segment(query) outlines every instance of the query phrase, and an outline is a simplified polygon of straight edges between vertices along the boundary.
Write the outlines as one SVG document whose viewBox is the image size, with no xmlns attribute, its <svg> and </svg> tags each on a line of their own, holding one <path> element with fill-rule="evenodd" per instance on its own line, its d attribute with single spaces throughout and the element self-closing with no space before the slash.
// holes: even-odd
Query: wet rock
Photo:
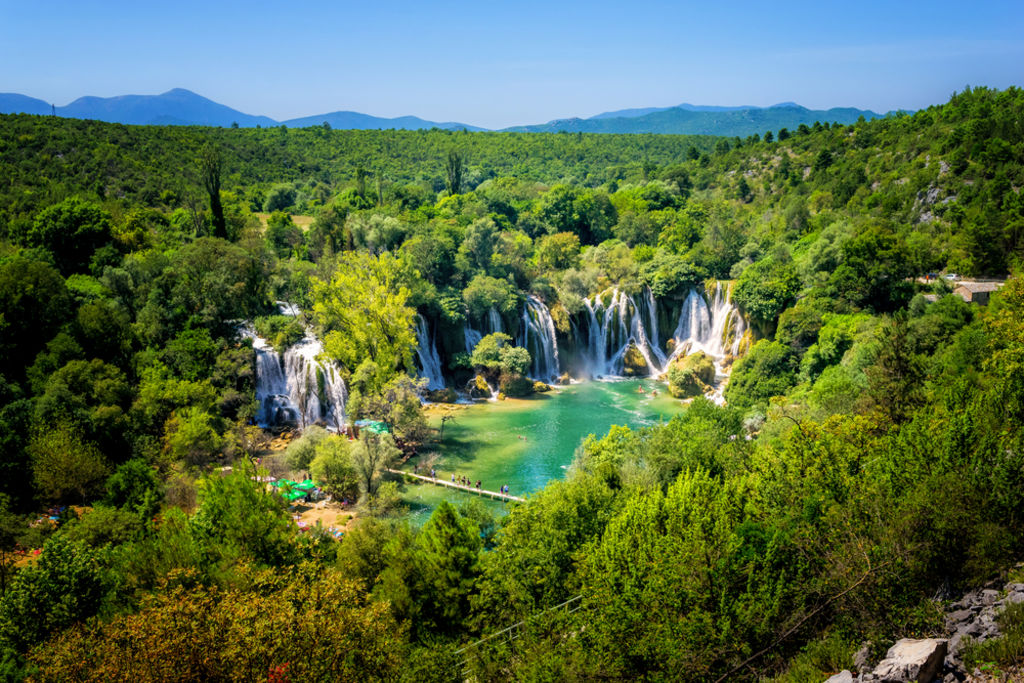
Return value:
<svg viewBox="0 0 1024 683">
<path fill-rule="evenodd" d="M 873 679 L 884 683 L 895 682 L 916 681 L 920 683 L 930 683 L 940 671 L 947 652 L 947 639 L 901 639 L 890 648 L 885 657 L 872 672 Z"/>
</svg>

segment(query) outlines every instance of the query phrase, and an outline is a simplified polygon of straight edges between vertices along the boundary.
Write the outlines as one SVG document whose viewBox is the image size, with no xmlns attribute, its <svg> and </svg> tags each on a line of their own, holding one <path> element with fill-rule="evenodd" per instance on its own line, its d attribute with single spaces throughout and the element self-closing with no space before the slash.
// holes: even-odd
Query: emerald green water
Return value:
<svg viewBox="0 0 1024 683">
<path fill-rule="evenodd" d="M 553 392 L 528 399 L 481 403 L 468 406 L 434 406 L 429 413 L 431 425 L 439 428 L 442 414 L 454 415 L 455 419 L 446 422 L 435 468 L 438 478 L 450 481 L 452 475 L 469 477 L 473 484 L 479 479 L 483 489 L 497 491 L 503 485 L 509 485 L 511 495 L 524 496 L 543 487 L 550 481 L 564 477 L 577 447 L 588 434 L 604 435 L 613 424 L 640 427 L 664 422 L 682 409 L 681 403 L 669 395 L 664 384 L 653 380 L 635 380 L 587 382 L 560 388 Z M 443 498 L 457 504 L 470 498 L 471 494 L 428 484 L 406 486 L 404 498 L 410 509 L 411 522 L 421 524 Z M 488 505 L 496 512 L 502 511 L 506 505 L 492 500 Z"/>
</svg>

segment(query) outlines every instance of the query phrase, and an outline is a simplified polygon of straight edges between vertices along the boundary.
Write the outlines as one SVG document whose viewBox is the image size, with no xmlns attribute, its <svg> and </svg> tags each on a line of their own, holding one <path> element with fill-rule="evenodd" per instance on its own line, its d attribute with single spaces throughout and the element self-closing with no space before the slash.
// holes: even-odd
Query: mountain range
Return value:
<svg viewBox="0 0 1024 683">
<path fill-rule="evenodd" d="M 440 129 L 482 131 L 488 129 L 457 122 L 435 122 L 412 116 L 385 118 L 349 111 L 338 111 L 281 121 L 267 117 L 247 114 L 184 89 L 176 88 L 159 95 L 127 95 L 105 98 L 88 96 L 79 98 L 64 106 L 54 106 L 42 100 L 15 93 L 0 93 L 0 113 L 22 113 L 98 120 L 133 125 L 184 125 L 258 127 L 280 126 L 297 127 L 319 126 L 326 123 L 335 129 Z M 744 136 L 782 128 L 794 128 L 817 121 L 851 123 L 863 116 L 868 119 L 884 116 L 871 111 L 852 108 L 835 108 L 827 110 L 811 110 L 790 101 L 769 107 L 692 105 L 686 103 L 671 107 L 647 107 L 604 112 L 588 118 L 557 119 L 541 124 L 510 127 L 504 131 L 530 132 L 646 133 Z"/>
</svg>

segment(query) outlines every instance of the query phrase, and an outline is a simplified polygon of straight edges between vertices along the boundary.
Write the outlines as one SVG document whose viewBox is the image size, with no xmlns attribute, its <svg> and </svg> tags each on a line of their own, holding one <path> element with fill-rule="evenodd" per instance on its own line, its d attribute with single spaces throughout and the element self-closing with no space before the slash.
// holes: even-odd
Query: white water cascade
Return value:
<svg viewBox="0 0 1024 683">
<path fill-rule="evenodd" d="M 241 331 L 253 340 L 257 373 L 256 398 L 259 404 L 256 423 L 265 428 L 288 425 L 302 428 L 318 422 L 325 422 L 331 429 L 343 430 L 346 422 L 345 406 L 347 399 L 347 389 L 336 364 L 323 358 L 323 345 L 308 331 L 303 339 L 280 354 L 265 340 L 257 335 L 250 326 Z"/>
<path fill-rule="evenodd" d="M 504 332 L 504 325 L 500 313 L 492 306 L 488 312 L 487 316 L 483 321 L 484 331 L 478 330 L 472 327 L 468 321 L 464 326 L 463 334 L 466 353 L 471 354 L 476 345 L 485 336 L 497 332 Z"/>
<path fill-rule="evenodd" d="M 593 376 L 621 376 L 625 370 L 625 357 L 630 348 L 635 348 L 646 364 L 648 375 L 661 375 L 675 358 L 702 351 L 712 357 L 724 378 L 722 363 L 727 356 L 738 354 L 745 327 L 743 318 L 731 302 L 731 290 L 728 283 L 715 283 L 710 305 L 696 289 L 691 289 L 681 309 L 678 323 L 672 337 L 671 354 L 663 351 L 658 325 L 657 303 L 649 287 L 641 295 L 631 296 L 618 289 L 608 290 L 583 301 L 588 317 L 572 328 L 581 349 L 586 371 Z"/>
<path fill-rule="evenodd" d="M 421 376 L 428 380 L 427 389 L 432 390 L 445 389 L 445 383 L 441 368 L 441 362 L 438 354 L 434 337 L 430 335 L 426 320 L 421 316 L 417 316 L 416 336 L 418 341 L 417 354 L 421 370 Z"/>
<path fill-rule="evenodd" d="M 623 374 L 626 354 L 630 347 L 635 347 L 646 363 L 650 375 L 660 374 L 667 359 L 660 347 L 657 332 L 657 315 L 653 295 L 647 290 L 639 302 L 633 297 L 615 287 L 583 301 L 588 314 L 587 326 L 587 342 L 584 353 L 587 372 L 594 376 L 617 376 Z"/>
<path fill-rule="evenodd" d="M 739 312 L 731 303 L 731 287 L 718 281 L 715 286 L 710 306 L 695 289 L 691 289 L 682 309 L 677 327 L 673 335 L 676 344 L 669 360 L 701 351 L 720 362 L 728 355 L 734 356 L 738 353 L 745 329 L 745 322 Z"/>
<path fill-rule="evenodd" d="M 523 309 L 522 324 L 517 345 L 526 349 L 530 352 L 532 359 L 531 376 L 535 379 L 550 381 L 558 378 L 560 372 L 556 333 L 554 323 L 548 307 L 538 298 L 530 294 Z"/>
</svg>

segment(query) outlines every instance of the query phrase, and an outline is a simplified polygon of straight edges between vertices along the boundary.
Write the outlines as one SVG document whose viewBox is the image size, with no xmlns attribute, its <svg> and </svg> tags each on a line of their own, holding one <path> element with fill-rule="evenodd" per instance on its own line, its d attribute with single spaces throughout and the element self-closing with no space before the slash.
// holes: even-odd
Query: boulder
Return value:
<svg viewBox="0 0 1024 683">
<path fill-rule="evenodd" d="M 438 390 L 430 390 L 425 393 L 426 400 L 433 403 L 456 403 L 458 396 L 454 389 L 448 387 Z"/>
<path fill-rule="evenodd" d="M 545 393 L 551 391 L 551 386 L 545 383 L 540 381 L 535 381 L 533 387 L 533 391 L 536 393 Z"/>
<path fill-rule="evenodd" d="M 715 378 L 715 369 L 713 360 L 703 352 L 698 352 L 687 356 L 678 358 L 670 365 L 667 371 L 667 377 L 670 391 L 675 398 L 687 398 L 699 396 L 709 390 Z"/>
<path fill-rule="evenodd" d="M 854 683 L 856 680 L 853 673 L 848 670 L 844 670 L 839 673 L 832 676 L 825 681 L 825 683 Z"/>
<path fill-rule="evenodd" d="M 560 385 L 567 385 L 571 384 L 571 378 L 568 372 L 565 372 L 558 378 L 557 383 Z"/>
<path fill-rule="evenodd" d="M 940 671 L 947 652 L 947 639 L 900 639 L 888 650 L 884 659 L 876 666 L 871 675 L 873 679 L 885 683 L 901 683 L 909 681 L 917 681 L 917 683 L 929 683 L 934 680 Z"/>
<path fill-rule="evenodd" d="M 523 397 L 531 395 L 534 391 L 534 382 L 522 375 L 507 373 L 501 375 L 499 385 L 499 389 L 501 393 L 508 397 Z"/>
<path fill-rule="evenodd" d="M 648 373 L 648 366 L 644 357 L 635 344 L 630 344 L 625 353 L 623 359 L 623 373 L 627 376 L 646 376 Z"/>
</svg>

